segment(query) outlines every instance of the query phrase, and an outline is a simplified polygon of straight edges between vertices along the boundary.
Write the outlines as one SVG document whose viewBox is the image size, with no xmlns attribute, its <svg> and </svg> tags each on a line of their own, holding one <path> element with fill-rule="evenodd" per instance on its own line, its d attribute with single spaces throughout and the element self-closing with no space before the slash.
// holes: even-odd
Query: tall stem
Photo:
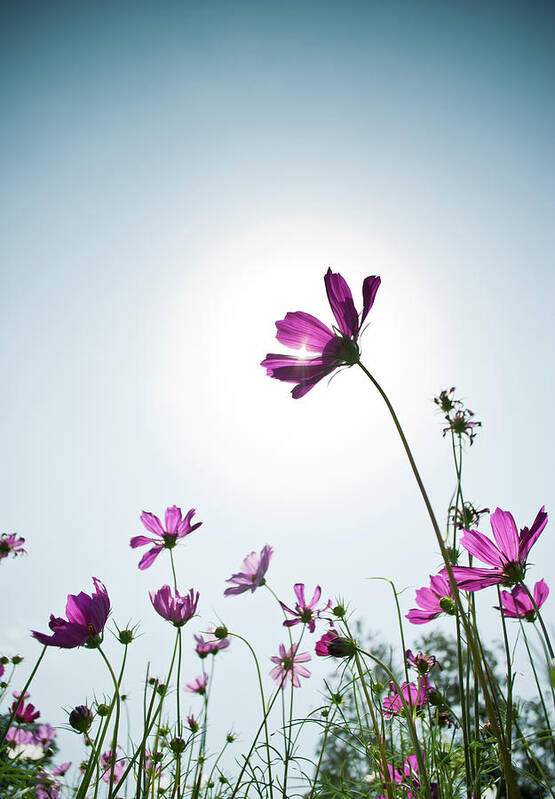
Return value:
<svg viewBox="0 0 555 799">
<path fill-rule="evenodd" d="M 474 656 L 474 666 L 483 693 L 492 732 L 497 741 L 500 755 L 502 760 L 504 776 L 507 786 L 508 799 L 522 799 L 520 790 L 517 785 L 511 761 L 510 754 L 505 744 L 499 722 L 494 709 L 484 674 L 478 649 L 475 640 L 474 632 L 464 613 L 456 581 L 454 577 L 448 553 L 432 507 L 407 441 L 394 409 L 385 393 L 373 376 L 359 360 L 357 363 L 376 388 L 387 406 L 401 440 L 432 524 L 449 579 L 454 600 L 460 612 L 467 637 L 467 642 Z"/>
<path fill-rule="evenodd" d="M 20 693 L 21 700 L 23 703 L 25 694 L 29 687 L 38 669 L 47 649 L 47 645 L 44 645 L 42 650 L 28 679 Z M 0 748 L 4 741 L 8 731 L 14 719 L 20 703 L 16 700 L 14 704 L 14 709 L 10 715 L 7 725 L 0 735 Z"/>
</svg>

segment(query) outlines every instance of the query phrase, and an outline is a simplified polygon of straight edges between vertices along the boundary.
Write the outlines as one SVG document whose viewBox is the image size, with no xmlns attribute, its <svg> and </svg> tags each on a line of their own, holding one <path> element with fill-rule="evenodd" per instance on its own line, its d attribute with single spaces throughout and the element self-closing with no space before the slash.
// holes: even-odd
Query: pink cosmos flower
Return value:
<svg viewBox="0 0 555 799">
<path fill-rule="evenodd" d="M 536 609 L 539 609 L 545 602 L 549 594 L 549 588 L 543 579 L 535 583 L 533 594 L 533 602 L 522 585 L 516 585 L 511 592 L 505 591 L 501 591 L 501 601 L 503 616 L 511 618 L 524 619 L 531 622 L 535 620 L 536 616 Z"/>
<path fill-rule="evenodd" d="M 287 313 L 284 319 L 276 322 L 277 332 L 276 337 L 281 344 L 298 350 L 302 349 L 311 354 L 295 356 L 269 353 L 261 364 L 266 370 L 269 377 L 296 384 L 291 393 L 294 399 L 302 397 L 322 379 L 341 366 L 357 364 L 360 354 L 357 342 L 365 319 L 373 305 L 381 280 L 376 275 L 365 278 L 362 289 L 363 299 L 363 310 L 360 317 L 355 307 L 349 286 L 341 275 L 328 269 L 324 279 L 328 300 L 338 325 L 331 330 L 313 315 L 300 311 Z"/>
<path fill-rule="evenodd" d="M 179 539 L 188 535 L 202 525 L 202 521 L 191 525 L 191 520 L 197 511 L 191 508 L 183 519 L 181 509 L 175 506 L 166 508 L 165 517 L 165 523 L 166 529 L 164 529 L 158 517 L 149 512 L 143 511 L 140 518 L 142 523 L 147 530 L 157 536 L 156 538 L 141 535 L 130 538 L 130 547 L 135 548 L 150 544 L 155 544 L 150 550 L 146 552 L 139 563 L 139 569 L 144 570 L 151 566 L 160 553 L 164 548 L 173 549 Z"/>
<path fill-rule="evenodd" d="M 405 658 L 408 666 L 413 668 L 421 674 L 425 674 L 431 671 L 436 665 L 441 671 L 441 667 L 435 656 L 420 652 L 415 655 L 409 648 L 405 653 Z"/>
<path fill-rule="evenodd" d="M 288 651 L 283 644 L 279 644 L 279 656 L 271 656 L 271 661 L 277 664 L 270 672 L 270 676 L 276 681 L 283 691 L 288 678 L 294 687 L 300 687 L 300 676 L 307 678 L 311 675 L 310 671 L 300 664 L 311 660 L 311 655 L 307 652 L 297 653 L 298 645 L 292 645 Z"/>
<path fill-rule="evenodd" d="M 195 651 L 201 659 L 205 658 L 210 654 L 215 655 L 220 651 L 230 646 L 230 639 L 228 638 L 219 639 L 209 632 L 206 639 L 201 634 L 193 636 L 196 642 Z"/>
<path fill-rule="evenodd" d="M 329 600 L 325 606 L 319 609 L 315 607 L 319 600 L 321 595 L 321 589 L 319 585 L 315 588 L 313 596 L 309 604 L 305 599 L 305 586 L 301 583 L 294 584 L 294 590 L 297 600 L 294 611 L 284 603 L 280 601 L 281 606 L 285 612 L 293 616 L 293 618 L 284 621 L 282 625 L 290 627 L 300 623 L 307 624 L 309 632 L 314 632 L 316 619 L 321 617 L 321 614 L 331 606 L 331 600 Z"/>
<path fill-rule="evenodd" d="M 68 595 L 66 606 L 66 619 L 55 617 L 51 613 L 49 627 L 54 632 L 51 636 L 32 630 L 32 636 L 44 645 L 72 648 L 84 645 L 91 647 L 97 646 L 104 629 L 110 610 L 110 601 L 105 587 L 99 579 L 92 578 L 96 591 L 90 596 L 82 592 L 78 595 Z"/>
<path fill-rule="evenodd" d="M 383 701 L 383 714 L 386 718 L 390 718 L 395 715 L 400 715 L 404 713 L 403 699 L 406 706 L 421 709 L 428 701 L 430 694 L 436 691 L 429 683 L 428 676 L 424 675 L 418 678 L 417 684 L 412 682 L 410 683 L 403 682 L 400 695 L 394 683 L 390 683 L 390 688 L 391 692 Z"/>
<path fill-rule="evenodd" d="M 206 690 L 208 682 L 208 674 L 204 674 L 198 676 L 192 681 L 184 686 L 184 690 L 188 692 L 195 693 L 202 695 L 206 694 Z"/>
<path fill-rule="evenodd" d="M 444 568 L 436 576 L 430 576 L 430 588 L 424 587 L 417 590 L 415 595 L 415 599 L 420 608 L 415 608 L 410 610 L 406 617 L 412 624 L 424 624 L 436 618 L 443 613 L 450 615 L 455 615 L 455 603 L 449 578 Z"/>
<path fill-rule="evenodd" d="M 191 588 L 188 594 L 182 595 L 175 588 L 175 597 L 169 585 L 165 585 L 156 592 L 150 592 L 151 601 L 158 614 L 178 627 L 182 626 L 195 615 L 199 598 L 199 592 Z"/>
<path fill-rule="evenodd" d="M 40 715 L 40 711 L 36 710 L 34 705 L 31 703 L 24 705 L 24 699 L 16 699 L 13 703 L 10 709 L 11 714 L 15 712 L 15 720 L 21 723 L 30 723 L 36 720 Z"/>
<path fill-rule="evenodd" d="M 253 551 L 244 559 L 240 567 L 240 572 L 233 574 L 226 582 L 233 584 L 223 592 L 225 596 L 237 595 L 250 590 L 252 593 L 259 587 L 265 584 L 265 576 L 273 553 L 273 549 L 270 545 L 265 545 L 259 554 Z"/>
<path fill-rule="evenodd" d="M 462 546 L 471 554 L 492 567 L 488 569 L 470 566 L 454 566 L 453 571 L 458 587 L 466 591 L 476 591 L 499 583 L 509 587 L 523 580 L 526 570 L 529 551 L 546 526 L 548 517 L 543 506 L 538 513 L 530 529 L 524 527 L 519 534 L 512 514 L 497 508 L 490 518 L 495 543 L 477 530 L 465 530 L 461 540 Z"/>
<path fill-rule="evenodd" d="M 102 754 L 100 760 L 101 768 L 105 770 L 102 776 L 102 780 L 107 783 L 117 784 L 121 778 L 126 768 L 125 758 L 115 759 L 118 757 L 112 748 Z M 112 773 L 112 765 L 113 767 L 113 776 Z"/>
<path fill-rule="evenodd" d="M 37 742 L 41 744 L 46 749 L 54 739 L 56 735 L 56 730 L 49 724 L 42 724 L 38 726 L 36 733 L 36 738 Z"/>
<path fill-rule="evenodd" d="M 405 785 L 407 790 L 406 795 L 407 799 L 416 799 L 420 794 L 420 789 L 421 785 L 418 773 L 418 765 L 416 755 L 409 755 L 403 762 L 402 771 L 395 768 L 388 763 L 389 781 L 399 785 Z M 431 795 L 431 799 L 438 799 L 438 783 L 430 783 Z M 381 796 L 376 799 L 387 799 L 385 796 Z"/>
<path fill-rule="evenodd" d="M 340 638 L 339 634 L 335 628 L 331 627 L 329 631 L 324 634 L 315 645 L 315 652 L 317 656 L 324 657 L 330 655 L 329 649 L 329 645 L 332 641 L 336 641 Z"/>
<path fill-rule="evenodd" d="M 0 537 L 0 560 L 7 558 L 10 553 L 15 557 L 26 552 L 22 545 L 25 541 L 25 538 L 19 537 L 15 534 L 2 534 Z"/>
<path fill-rule="evenodd" d="M 197 720 L 195 719 L 194 714 L 193 714 L 186 716 L 187 723 L 191 732 L 194 734 L 194 733 L 198 732 L 199 728 L 199 724 Z"/>
</svg>

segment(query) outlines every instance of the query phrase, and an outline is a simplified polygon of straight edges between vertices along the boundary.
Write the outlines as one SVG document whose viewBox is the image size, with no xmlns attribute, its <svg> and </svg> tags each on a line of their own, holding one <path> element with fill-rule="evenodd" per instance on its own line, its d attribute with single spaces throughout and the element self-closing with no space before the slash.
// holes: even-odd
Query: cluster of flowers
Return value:
<svg viewBox="0 0 555 799">
<path fill-rule="evenodd" d="M 452 573 L 458 588 L 465 591 L 474 592 L 495 585 L 512 588 L 511 592 L 504 590 L 500 592 L 501 604 L 500 609 L 505 617 L 534 621 L 538 611 L 545 602 L 549 594 L 549 588 L 543 579 L 537 582 L 531 592 L 524 582 L 528 554 L 546 526 L 549 517 L 542 506 L 530 528 L 524 527 L 519 533 L 512 514 L 497 508 L 490 518 L 494 541 L 475 529 L 465 530 L 460 542 L 469 554 L 487 564 L 489 568 L 470 566 L 452 566 Z M 420 607 L 409 611 L 407 618 L 412 624 L 425 624 L 442 614 L 455 615 L 456 607 L 451 582 L 445 566 L 436 576 L 430 576 L 430 585 L 416 591 L 415 601 Z"/>
</svg>

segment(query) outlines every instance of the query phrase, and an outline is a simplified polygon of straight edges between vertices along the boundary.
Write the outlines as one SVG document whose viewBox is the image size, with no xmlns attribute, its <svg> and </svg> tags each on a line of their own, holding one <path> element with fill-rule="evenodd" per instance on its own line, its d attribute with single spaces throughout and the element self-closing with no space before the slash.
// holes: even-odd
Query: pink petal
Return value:
<svg viewBox="0 0 555 799">
<path fill-rule="evenodd" d="M 543 579 L 539 580 L 541 581 L 536 582 L 533 593 L 535 602 L 539 609 L 545 602 L 549 594 L 549 588 Z"/>
<path fill-rule="evenodd" d="M 164 548 L 161 546 L 155 546 L 143 555 L 141 560 L 138 565 L 138 569 L 144 570 L 150 567 L 162 550 Z"/>
<path fill-rule="evenodd" d="M 338 273 L 332 273 L 331 268 L 329 268 L 324 278 L 328 300 L 340 330 L 346 336 L 354 339 L 358 334 L 358 314 L 355 308 L 351 292 L 348 285 L 342 276 Z"/>
<path fill-rule="evenodd" d="M 176 533 L 178 527 L 181 521 L 182 516 L 181 509 L 174 505 L 167 508 L 165 514 L 165 518 L 166 532 L 172 534 Z"/>
<path fill-rule="evenodd" d="M 503 563 L 500 552 L 494 544 L 484 535 L 476 530 L 465 530 L 460 542 L 469 553 L 486 563 L 495 566 L 502 567 Z"/>
<path fill-rule="evenodd" d="M 365 278 L 362 291 L 363 295 L 363 310 L 360 322 L 360 326 L 361 328 L 367 315 L 372 307 L 379 287 L 381 283 L 381 278 L 376 276 L 370 276 Z"/>
<path fill-rule="evenodd" d="M 307 313 L 298 311 L 287 313 L 284 319 L 276 322 L 277 332 L 276 337 L 280 343 L 295 349 L 304 348 L 309 352 L 321 353 L 328 342 L 334 338 L 334 334 L 328 327 L 315 317 Z"/>
<path fill-rule="evenodd" d="M 513 517 L 511 513 L 498 508 L 490 516 L 490 521 L 494 537 L 499 549 L 506 557 L 510 562 L 518 562 L 519 556 L 519 537 L 516 525 Z M 499 565 L 491 560 L 485 560 L 493 565 Z M 483 560 L 481 556 L 478 557 Z"/>
<path fill-rule="evenodd" d="M 520 537 L 520 551 L 521 561 L 525 561 L 530 550 L 533 545 L 543 531 L 548 521 L 548 516 L 543 505 L 535 519 L 529 531 L 528 528 L 524 528 L 521 532 Z"/>
<path fill-rule="evenodd" d="M 137 535 L 139 536 L 132 537 L 130 541 L 130 547 L 135 548 L 142 546 L 152 543 L 154 543 L 158 540 L 141 535 Z"/>
<path fill-rule="evenodd" d="M 164 534 L 164 530 L 157 516 L 149 512 L 145 512 L 143 511 L 140 517 L 141 521 L 145 528 L 156 535 L 162 537 Z"/>
<path fill-rule="evenodd" d="M 413 624 L 423 624 L 433 620 L 439 616 L 442 611 L 439 609 L 435 611 L 428 611 L 417 609 L 412 609 L 406 614 L 406 618 Z"/>
</svg>

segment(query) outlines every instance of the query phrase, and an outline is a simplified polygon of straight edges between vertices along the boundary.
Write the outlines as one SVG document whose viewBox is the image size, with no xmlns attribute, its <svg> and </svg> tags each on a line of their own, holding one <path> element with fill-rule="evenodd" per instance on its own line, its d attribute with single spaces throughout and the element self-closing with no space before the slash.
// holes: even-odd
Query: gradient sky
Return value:
<svg viewBox="0 0 555 799">
<path fill-rule="evenodd" d="M 248 552 L 270 542 L 276 549 L 269 582 L 287 601 L 294 582 L 321 583 L 325 595 L 344 595 L 372 629 L 395 641 L 393 606 L 387 586 L 366 579 L 381 574 L 410 589 L 424 584 L 439 562 L 425 510 L 383 404 L 359 371 L 346 371 L 297 402 L 257 364 L 276 348 L 274 322 L 290 310 L 305 310 L 330 321 L 322 278 L 329 264 L 348 279 L 359 304 L 363 277 L 379 273 L 383 280 L 362 345 L 365 362 L 386 388 L 402 419 L 440 519 L 444 517 L 454 483 L 449 450 L 432 397 L 453 384 L 485 425 L 465 461 L 466 496 L 478 504 L 512 510 L 520 526 L 530 523 L 541 505 L 553 508 L 553 264 L 554 16 L 552 3 L 211 2 L 3 3 L 0 30 L 2 73 L 2 292 L 3 388 L 2 530 L 26 536 L 28 557 L 2 563 L 2 651 L 24 653 L 28 669 L 39 648 L 27 633 L 62 611 L 67 593 L 91 589 L 91 574 L 105 580 L 119 625 L 142 619 L 142 636 L 132 648 L 127 691 L 138 702 L 143 665 L 150 656 L 154 672 L 165 670 L 172 631 L 154 616 L 146 592 L 169 580 L 167 561 L 142 574 L 128 545 L 142 509 L 162 513 L 166 505 L 194 506 L 204 525 L 177 555 L 180 580 L 201 590 L 201 618 L 192 623 L 191 634 L 220 619 L 258 643 L 263 665 L 285 637 L 268 595 L 222 599 L 223 583 Z M 110 687 L 97 653 L 50 651 L 32 693 L 46 720 L 60 726 L 67 718 L 62 711 Z M 232 722 L 246 744 L 256 703 L 246 655 L 236 643 L 219 661 L 214 702 L 224 709 L 213 728 L 214 748 Z M 531 579 L 552 578 L 555 549 L 552 521 L 533 551 Z M 493 635 L 492 595 L 480 599 Z M 66 750 L 78 761 L 80 749 L 67 733 Z M 191 654 L 185 672 L 192 678 L 200 669 Z M 300 705 L 311 706 L 315 694 L 304 687 Z M 413 606 L 412 589 L 402 595 L 403 610 Z M 318 663 L 314 676 L 328 674 L 329 665 Z"/>
</svg>

